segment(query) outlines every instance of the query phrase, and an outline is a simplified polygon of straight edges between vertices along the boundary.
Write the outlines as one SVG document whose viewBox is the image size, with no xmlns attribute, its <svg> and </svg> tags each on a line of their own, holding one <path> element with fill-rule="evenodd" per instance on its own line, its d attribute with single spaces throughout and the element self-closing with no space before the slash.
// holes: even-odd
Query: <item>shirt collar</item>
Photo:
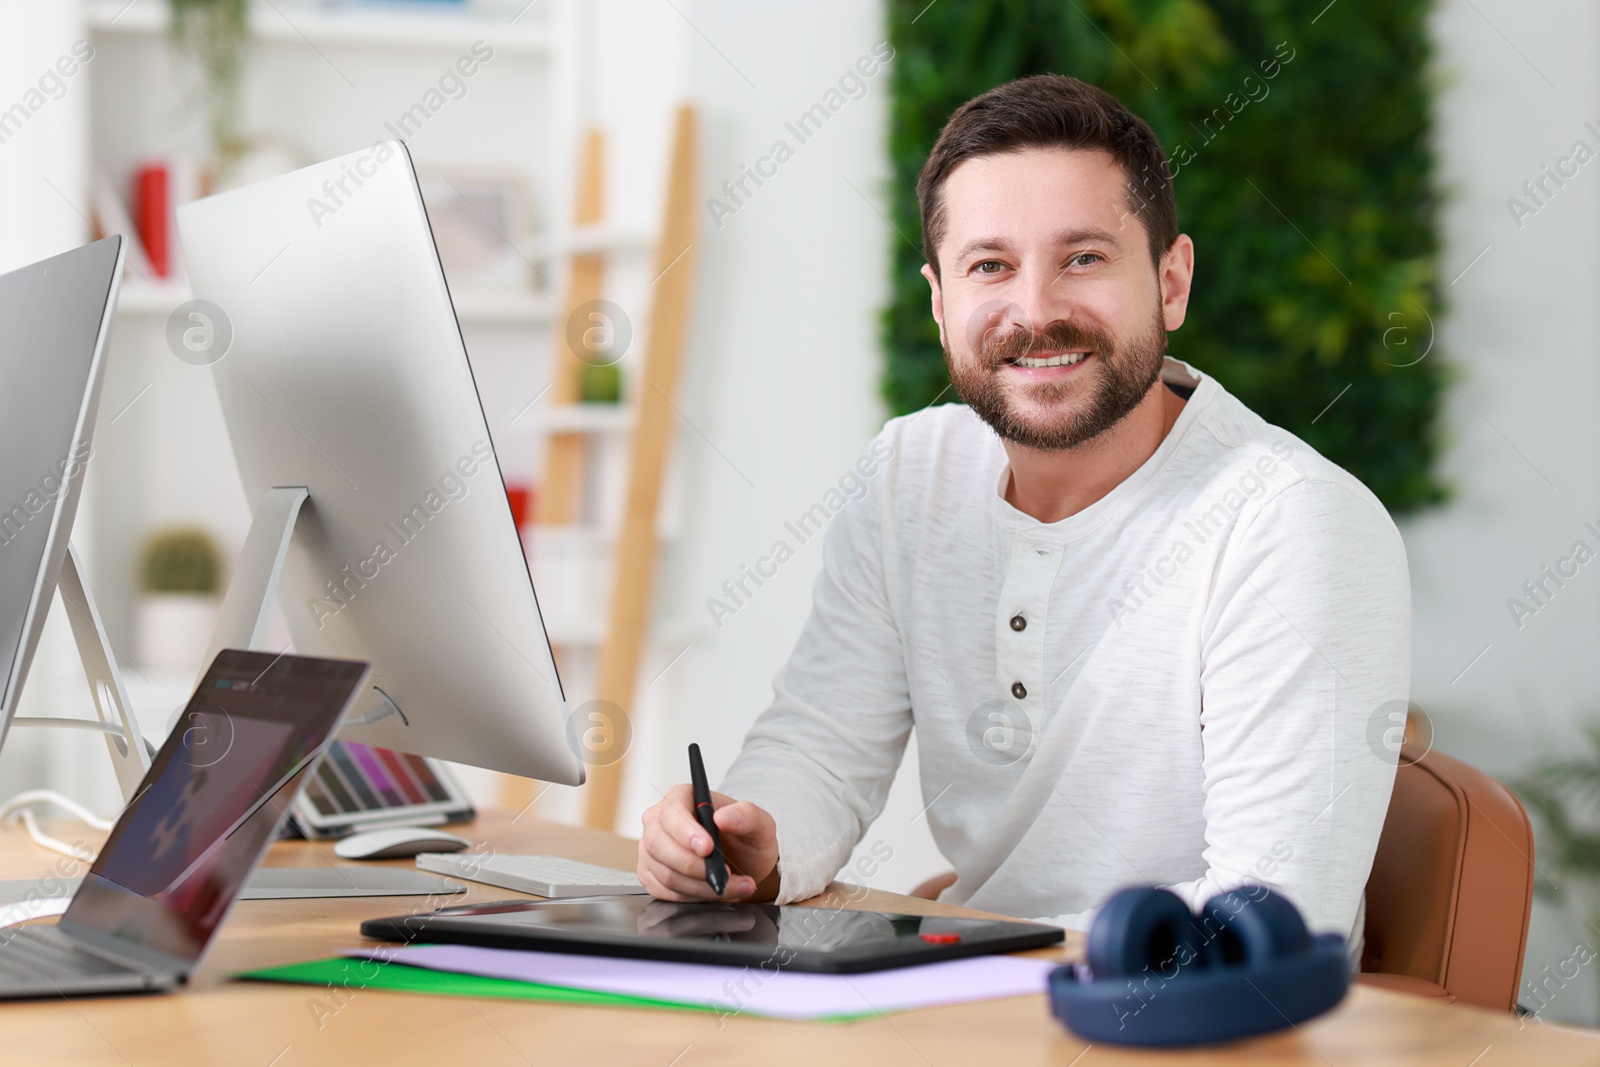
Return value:
<svg viewBox="0 0 1600 1067">
<path fill-rule="evenodd" d="M 1166 355 L 1160 372 L 1163 383 L 1193 390 L 1178 418 L 1155 451 L 1146 461 L 1103 498 L 1079 512 L 1055 523 L 1046 524 L 1016 509 L 1005 498 L 1011 475 L 1011 469 L 1002 447 L 1002 459 L 993 498 L 997 507 L 997 517 L 1005 529 L 1021 534 L 1034 533 L 1046 535 L 1077 536 L 1098 526 L 1105 518 L 1150 485 L 1154 476 L 1170 459 L 1203 407 L 1208 406 L 1218 388 L 1217 383 L 1188 364 Z"/>
</svg>

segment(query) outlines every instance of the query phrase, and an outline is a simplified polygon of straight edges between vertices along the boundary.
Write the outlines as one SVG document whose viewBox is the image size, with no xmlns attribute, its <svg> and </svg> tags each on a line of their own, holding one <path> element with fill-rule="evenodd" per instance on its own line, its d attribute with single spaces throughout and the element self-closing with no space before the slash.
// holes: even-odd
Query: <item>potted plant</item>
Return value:
<svg viewBox="0 0 1600 1067">
<path fill-rule="evenodd" d="M 207 647 L 217 619 L 219 575 L 218 553 L 210 534 L 198 528 L 184 527 L 156 531 L 145 544 L 140 565 L 141 599 L 138 606 L 139 649 L 142 662 L 153 669 L 196 668 Z"/>
<path fill-rule="evenodd" d="M 1535 893 L 1552 902 L 1571 900 L 1583 924 L 1579 936 L 1585 946 L 1596 946 L 1595 936 L 1600 930 L 1600 721 L 1590 721 L 1583 728 L 1587 744 L 1565 748 L 1560 755 L 1544 756 L 1513 787 L 1540 830 Z M 1530 995 L 1537 997 L 1550 994 L 1536 987 Z M 1524 987 L 1533 985 L 1525 975 Z M 1534 1014 L 1543 1013 L 1536 1004 Z"/>
<path fill-rule="evenodd" d="M 249 38 L 248 0 L 170 0 L 170 36 L 177 49 L 188 54 L 198 67 L 202 81 L 198 93 L 205 115 L 219 182 L 227 178 L 239 160 L 251 146 L 241 131 L 241 86 L 246 46 Z"/>
</svg>

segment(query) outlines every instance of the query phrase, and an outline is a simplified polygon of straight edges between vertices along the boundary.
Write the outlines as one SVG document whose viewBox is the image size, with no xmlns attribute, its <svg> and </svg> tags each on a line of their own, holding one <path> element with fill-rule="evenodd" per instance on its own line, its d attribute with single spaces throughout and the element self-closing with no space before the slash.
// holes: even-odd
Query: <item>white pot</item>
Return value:
<svg viewBox="0 0 1600 1067">
<path fill-rule="evenodd" d="M 185 593 L 145 594 L 138 603 L 138 636 L 140 660 L 145 666 L 158 669 L 194 669 L 200 666 L 217 620 L 220 601 L 213 595 Z"/>
</svg>

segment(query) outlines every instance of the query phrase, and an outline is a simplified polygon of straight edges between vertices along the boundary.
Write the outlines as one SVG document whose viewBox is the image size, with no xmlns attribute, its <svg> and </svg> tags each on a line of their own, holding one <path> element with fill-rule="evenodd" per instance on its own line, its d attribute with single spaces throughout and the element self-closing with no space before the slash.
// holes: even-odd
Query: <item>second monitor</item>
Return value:
<svg viewBox="0 0 1600 1067">
<path fill-rule="evenodd" d="M 348 718 L 344 738 L 564 784 L 582 784 L 585 767 L 569 735 L 564 696 L 411 160 L 403 144 L 388 142 L 180 208 L 178 226 L 196 297 L 213 320 L 212 371 L 245 490 L 258 508 L 207 658 L 222 648 L 258 645 L 267 603 L 276 587 L 298 653 L 369 660 L 374 666 L 370 699 Z M 334 210 L 310 210 L 328 203 L 328 188 L 345 190 Z"/>
</svg>

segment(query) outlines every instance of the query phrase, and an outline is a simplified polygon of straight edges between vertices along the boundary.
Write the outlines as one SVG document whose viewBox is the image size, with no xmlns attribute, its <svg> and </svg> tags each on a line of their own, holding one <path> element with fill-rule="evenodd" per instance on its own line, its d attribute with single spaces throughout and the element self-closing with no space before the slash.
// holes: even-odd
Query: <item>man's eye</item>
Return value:
<svg viewBox="0 0 1600 1067">
<path fill-rule="evenodd" d="M 1087 266 L 1102 260 L 1104 258 L 1096 253 L 1082 253 L 1072 257 L 1070 264 L 1076 266 Z"/>
<path fill-rule="evenodd" d="M 974 270 L 980 273 L 995 273 L 1004 269 L 1004 264 L 998 261 L 989 260 L 991 261 L 983 261 L 975 265 Z"/>
</svg>

